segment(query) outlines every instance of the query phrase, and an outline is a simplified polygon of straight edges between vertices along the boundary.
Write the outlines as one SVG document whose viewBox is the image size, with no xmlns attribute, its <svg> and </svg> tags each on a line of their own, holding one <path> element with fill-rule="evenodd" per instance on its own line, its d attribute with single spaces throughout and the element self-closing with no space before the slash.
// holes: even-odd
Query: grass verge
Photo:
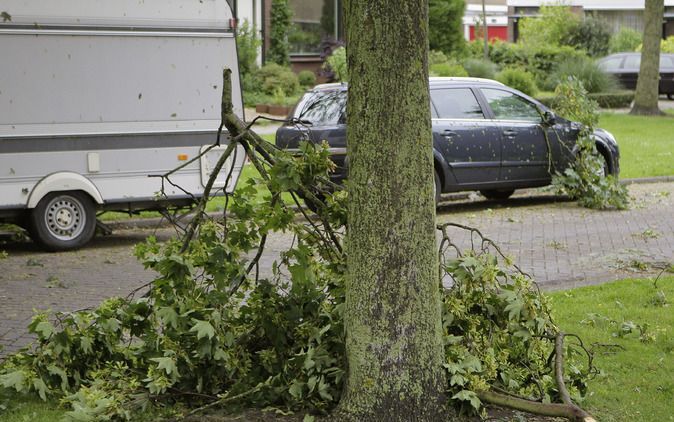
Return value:
<svg viewBox="0 0 674 422">
<path fill-rule="evenodd" d="M 651 279 L 629 279 L 606 284 L 558 292 L 551 294 L 557 322 L 563 332 L 579 334 L 586 344 L 616 344 L 623 349 L 599 349 L 595 357 L 595 364 L 602 372 L 589 383 L 589 393 L 582 406 L 589 410 L 599 420 L 605 422 L 640 421 L 647 422 L 674 421 L 672 406 L 674 402 L 674 312 L 674 276 L 661 277 L 656 287 Z"/>
<path fill-rule="evenodd" d="M 672 137 L 672 130 L 674 126 L 674 118 L 670 117 L 633 116 L 628 114 L 602 113 L 598 126 L 611 132 L 617 139 L 620 149 L 621 178 L 636 178 L 674 175 L 674 141 Z"/>
</svg>

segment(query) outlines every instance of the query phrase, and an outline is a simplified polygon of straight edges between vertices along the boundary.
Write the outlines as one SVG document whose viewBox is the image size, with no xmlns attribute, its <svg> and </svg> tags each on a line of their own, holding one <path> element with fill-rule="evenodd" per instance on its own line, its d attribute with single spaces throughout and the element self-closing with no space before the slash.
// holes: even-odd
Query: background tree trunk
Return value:
<svg viewBox="0 0 674 422">
<path fill-rule="evenodd" d="M 347 242 L 348 270 L 345 317 L 348 371 L 345 389 L 337 414 L 338 420 L 378 421 L 447 420 L 442 336 L 436 243 L 431 126 L 427 62 L 428 47 L 427 0 L 346 0 L 345 5 L 347 32 L 347 55 L 350 77 L 348 109 L 349 209 Z"/>
<path fill-rule="evenodd" d="M 660 50 L 660 46 L 662 35 L 662 27 L 664 8 L 664 0 L 646 0 L 644 13 L 645 25 L 642 48 L 640 69 L 634 101 L 630 114 L 647 115 L 655 115 L 662 114 L 658 106 L 658 97 Z"/>
</svg>

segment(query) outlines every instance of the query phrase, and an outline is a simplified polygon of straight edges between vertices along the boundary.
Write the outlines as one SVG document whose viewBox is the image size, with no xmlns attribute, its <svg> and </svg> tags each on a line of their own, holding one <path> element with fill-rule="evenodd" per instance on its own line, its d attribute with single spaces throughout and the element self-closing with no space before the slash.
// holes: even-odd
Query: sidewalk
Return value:
<svg viewBox="0 0 674 422">
<path fill-rule="evenodd" d="M 644 277 L 658 273 L 658 269 L 674 261 L 674 182 L 629 185 L 630 192 L 636 199 L 631 209 L 626 211 L 596 211 L 580 208 L 573 202 L 538 191 L 525 191 L 502 203 L 486 201 L 474 194 L 463 200 L 443 203 L 438 210 L 438 223 L 451 221 L 478 228 L 484 235 L 492 239 L 546 290 L 567 288 L 610 281 L 630 277 Z M 70 311 L 96 305 L 103 299 L 113 296 L 125 296 L 136 288 L 152 280 L 154 273 L 145 270 L 133 255 L 133 245 L 152 234 L 163 240 L 175 234 L 174 230 L 164 227 L 119 229 L 110 236 L 96 238 L 88 248 L 79 251 L 56 253 L 40 252 L 29 240 L 0 244 L 0 250 L 7 251 L 8 257 L 0 260 L 0 323 L 0 356 L 19 349 L 30 341 L 26 328 L 33 314 L 33 309 Z M 292 241 L 289 235 L 275 234 L 269 237 L 260 268 L 270 268 L 273 261 Z M 465 233 L 456 231 L 453 241 L 467 248 L 471 242 Z"/>
</svg>

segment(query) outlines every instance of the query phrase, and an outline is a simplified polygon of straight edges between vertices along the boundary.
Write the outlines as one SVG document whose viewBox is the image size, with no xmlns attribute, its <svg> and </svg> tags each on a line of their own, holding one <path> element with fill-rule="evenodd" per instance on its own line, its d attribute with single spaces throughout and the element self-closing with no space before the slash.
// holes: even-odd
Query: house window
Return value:
<svg viewBox="0 0 674 422">
<path fill-rule="evenodd" d="M 326 41 L 334 41 L 342 39 L 342 0 L 289 0 L 289 5 L 293 13 L 293 24 L 287 38 L 290 44 L 290 53 L 294 55 L 313 55 L 321 53 L 321 44 Z"/>
</svg>

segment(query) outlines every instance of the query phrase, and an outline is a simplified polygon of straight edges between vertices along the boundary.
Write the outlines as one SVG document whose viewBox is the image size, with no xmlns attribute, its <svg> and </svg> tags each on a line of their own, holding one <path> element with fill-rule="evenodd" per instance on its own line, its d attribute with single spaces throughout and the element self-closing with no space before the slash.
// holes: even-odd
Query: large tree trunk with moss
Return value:
<svg viewBox="0 0 674 422">
<path fill-rule="evenodd" d="M 662 36 L 662 27 L 664 8 L 664 4 L 663 0 L 646 0 L 644 16 L 645 20 L 645 25 L 642 48 L 640 69 L 635 96 L 634 103 L 630 113 L 641 115 L 657 115 L 662 113 L 659 109 L 658 105 L 659 89 L 658 91 L 659 79 L 660 45 Z"/>
<path fill-rule="evenodd" d="M 344 394 L 337 411 L 338 420 L 376 421 L 447 420 L 443 358 L 443 352 L 436 242 L 432 150 L 427 62 L 427 0 L 347 0 L 345 7 L 347 30 L 347 55 L 350 77 L 348 110 L 349 208 L 347 243 L 348 277 L 346 287 L 345 323 L 348 370 Z"/>
</svg>

